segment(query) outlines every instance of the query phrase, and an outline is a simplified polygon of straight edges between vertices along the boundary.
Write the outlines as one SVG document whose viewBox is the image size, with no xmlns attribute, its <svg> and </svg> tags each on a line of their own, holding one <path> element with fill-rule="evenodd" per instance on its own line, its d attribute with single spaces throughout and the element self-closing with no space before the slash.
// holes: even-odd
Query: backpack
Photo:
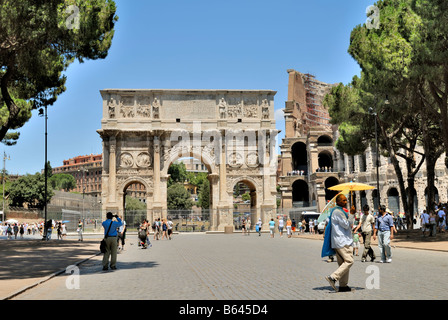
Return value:
<svg viewBox="0 0 448 320">
<path fill-rule="evenodd" d="M 158 222 L 154 221 L 152 227 L 152 229 L 156 229 L 157 227 L 157 223 Z"/>
</svg>

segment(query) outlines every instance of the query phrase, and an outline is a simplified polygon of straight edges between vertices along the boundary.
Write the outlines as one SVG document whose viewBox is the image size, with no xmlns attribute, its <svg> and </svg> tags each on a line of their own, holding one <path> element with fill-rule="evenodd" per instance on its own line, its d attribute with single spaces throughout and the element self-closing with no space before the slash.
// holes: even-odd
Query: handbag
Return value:
<svg viewBox="0 0 448 320">
<path fill-rule="evenodd" d="M 325 229 L 324 240 L 321 253 L 321 257 L 331 256 L 336 254 L 335 250 L 331 247 L 331 222 L 332 214 L 335 208 L 333 208 L 330 213 L 329 218 L 329 222 L 326 227 Z"/>
<path fill-rule="evenodd" d="M 106 240 L 105 240 L 108 236 L 108 234 L 110 230 L 111 226 L 113 223 L 113 222 L 112 220 L 109 226 L 108 230 L 104 238 L 101 240 L 100 245 L 100 251 L 101 253 L 105 253 L 106 251 Z"/>
</svg>

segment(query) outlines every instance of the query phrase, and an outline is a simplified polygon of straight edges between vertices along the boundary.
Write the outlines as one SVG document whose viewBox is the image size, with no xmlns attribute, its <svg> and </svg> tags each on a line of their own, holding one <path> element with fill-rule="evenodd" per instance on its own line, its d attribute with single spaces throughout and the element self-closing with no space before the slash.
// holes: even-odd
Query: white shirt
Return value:
<svg viewBox="0 0 448 320">
<path fill-rule="evenodd" d="M 126 223 L 123 219 L 122 221 L 122 225 L 118 228 L 118 232 L 121 233 L 122 233 L 126 224 Z"/>
<path fill-rule="evenodd" d="M 336 207 L 333 211 L 331 218 L 331 244 L 332 248 L 337 249 L 342 248 L 346 246 L 351 246 L 353 242 L 352 232 L 351 231 L 353 224 L 355 218 L 354 215 L 349 214 L 348 220 L 345 213 L 341 207 Z"/>
</svg>

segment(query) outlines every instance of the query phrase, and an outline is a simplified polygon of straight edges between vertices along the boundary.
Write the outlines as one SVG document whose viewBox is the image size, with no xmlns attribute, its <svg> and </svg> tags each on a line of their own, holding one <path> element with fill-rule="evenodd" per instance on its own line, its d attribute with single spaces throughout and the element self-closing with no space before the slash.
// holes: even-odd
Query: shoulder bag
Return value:
<svg viewBox="0 0 448 320">
<path fill-rule="evenodd" d="M 101 253 L 105 253 L 106 251 L 106 240 L 105 240 L 108 236 L 108 234 L 113 223 L 112 219 L 108 229 L 107 233 L 106 233 L 104 238 L 101 240 L 100 245 L 100 251 Z"/>
</svg>

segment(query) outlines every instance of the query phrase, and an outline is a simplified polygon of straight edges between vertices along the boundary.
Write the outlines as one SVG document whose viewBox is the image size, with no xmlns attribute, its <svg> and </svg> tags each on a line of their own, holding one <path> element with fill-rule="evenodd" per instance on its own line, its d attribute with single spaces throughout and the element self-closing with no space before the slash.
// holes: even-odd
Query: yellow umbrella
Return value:
<svg viewBox="0 0 448 320">
<path fill-rule="evenodd" d="M 375 187 L 366 184 L 353 182 L 347 182 L 349 183 L 344 183 L 333 186 L 328 188 L 328 189 L 338 191 L 348 190 L 351 191 L 358 191 L 375 189 Z"/>
<path fill-rule="evenodd" d="M 328 188 L 330 190 L 341 191 L 345 190 L 349 190 L 350 192 L 351 198 L 351 202 L 353 202 L 352 197 L 352 191 L 358 191 L 375 189 L 375 187 L 365 184 L 362 183 L 358 183 L 350 181 L 351 182 L 339 184 Z"/>
</svg>

